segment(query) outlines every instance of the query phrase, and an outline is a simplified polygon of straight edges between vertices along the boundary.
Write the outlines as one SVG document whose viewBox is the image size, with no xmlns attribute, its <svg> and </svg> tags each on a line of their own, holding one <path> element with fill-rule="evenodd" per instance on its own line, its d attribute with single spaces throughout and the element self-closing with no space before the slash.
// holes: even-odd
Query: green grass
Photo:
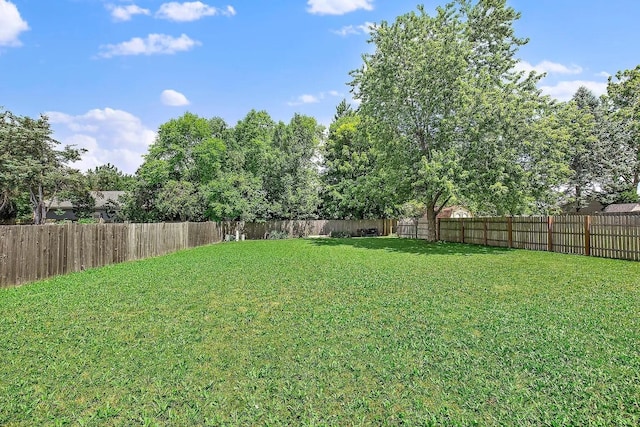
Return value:
<svg viewBox="0 0 640 427">
<path fill-rule="evenodd" d="M 410 240 L 376 238 L 263 241 L 221 244 L 139 262 L 116 265 L 0 291 L 0 425 L 615 425 L 640 425 L 640 263 L 524 251 L 514 251 L 450 244 L 431 244 Z"/>
</svg>

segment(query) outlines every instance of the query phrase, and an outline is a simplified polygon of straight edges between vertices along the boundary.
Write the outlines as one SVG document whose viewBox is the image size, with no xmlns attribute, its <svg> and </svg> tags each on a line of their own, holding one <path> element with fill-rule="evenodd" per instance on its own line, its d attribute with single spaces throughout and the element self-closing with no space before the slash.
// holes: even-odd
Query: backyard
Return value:
<svg viewBox="0 0 640 427">
<path fill-rule="evenodd" d="M 99 268 L 0 291 L 0 425 L 445 425 L 639 425 L 640 413 L 640 263 L 559 254 L 385 238 L 305 239 L 227 243 L 186 250 L 167 256 Z"/>
</svg>

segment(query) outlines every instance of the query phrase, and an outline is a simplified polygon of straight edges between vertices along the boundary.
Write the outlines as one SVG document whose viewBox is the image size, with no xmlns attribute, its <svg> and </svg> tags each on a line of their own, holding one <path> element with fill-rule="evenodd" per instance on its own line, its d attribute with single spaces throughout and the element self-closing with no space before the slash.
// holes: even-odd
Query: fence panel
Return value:
<svg viewBox="0 0 640 427">
<path fill-rule="evenodd" d="M 547 217 L 514 217 L 512 220 L 512 247 L 515 248 L 545 251 L 548 247 L 548 226 Z"/>
<path fill-rule="evenodd" d="M 402 219 L 398 221 L 396 229 L 396 235 L 401 238 L 417 238 L 417 220 L 411 219 Z"/>
<path fill-rule="evenodd" d="M 485 217 L 487 235 L 486 244 L 490 246 L 503 247 L 508 247 L 512 244 L 509 238 L 509 231 L 511 220 L 511 218 L 501 217 Z"/>
<path fill-rule="evenodd" d="M 628 214 L 606 215 L 608 214 L 590 216 L 572 215 L 549 217 L 502 217 L 439 219 L 440 240 L 450 242 L 467 243 L 574 254 L 640 261 L 640 215 Z"/>
<path fill-rule="evenodd" d="M 486 244 L 485 235 L 486 237 L 485 228 L 485 222 L 483 218 L 466 218 L 461 222 L 463 225 L 463 235 L 465 243 L 482 245 Z"/>
<path fill-rule="evenodd" d="M 439 238 L 444 241 L 462 243 L 463 241 L 462 230 L 463 222 L 459 219 L 448 218 L 444 218 L 439 220 Z"/>
<path fill-rule="evenodd" d="M 591 219 L 591 255 L 596 256 L 610 258 L 616 258 L 640 261 L 640 215 L 624 215 L 616 216 L 608 215 L 606 216 L 593 216 Z"/>
<path fill-rule="evenodd" d="M 585 239 L 586 235 L 585 224 L 585 216 L 573 215 L 561 216 L 551 217 L 552 251 L 564 253 L 586 255 Z"/>
</svg>

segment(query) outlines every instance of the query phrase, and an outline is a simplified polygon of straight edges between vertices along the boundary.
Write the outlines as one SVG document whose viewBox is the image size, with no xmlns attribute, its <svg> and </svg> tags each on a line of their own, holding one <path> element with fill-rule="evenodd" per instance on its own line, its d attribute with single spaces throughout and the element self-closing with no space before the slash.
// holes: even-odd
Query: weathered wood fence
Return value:
<svg viewBox="0 0 640 427">
<path fill-rule="evenodd" d="M 640 215 L 565 215 L 561 216 L 453 218 L 438 219 L 436 233 L 440 241 L 466 243 L 502 247 L 547 251 L 629 260 L 640 260 Z M 401 221 L 398 225 L 398 235 L 402 237 L 425 238 L 428 226 L 421 222 Z"/>
<path fill-rule="evenodd" d="M 269 233 L 274 231 L 285 232 L 294 237 L 302 237 L 318 235 L 329 235 L 333 232 L 343 232 L 348 233 L 354 236 L 358 235 L 359 230 L 376 228 L 380 235 L 388 235 L 397 222 L 394 220 L 374 219 L 376 220 L 296 220 L 270 221 L 259 223 L 247 223 L 240 226 L 247 239 L 254 240 L 263 239 Z M 237 223 L 231 223 L 230 229 L 235 228 Z"/>
<path fill-rule="evenodd" d="M 26 226 L 0 226 L 0 287 L 18 285 L 45 278 L 111 264 L 163 255 L 183 249 L 220 242 L 228 236 L 235 236 L 237 231 L 248 239 L 263 239 L 268 232 L 283 231 L 292 236 L 327 235 L 334 231 L 341 231 L 353 234 L 364 228 L 377 228 L 382 235 L 389 234 L 395 222 L 388 220 L 339 221 L 329 220 L 313 221 L 273 221 L 262 223 L 244 223 L 232 222 L 128 224 L 83 224 L 71 223 L 62 225 Z"/>
<path fill-rule="evenodd" d="M 222 241 L 221 228 L 216 222 L 203 223 L 114 224 L 74 224 L 35 226 L 0 226 L 0 287 L 21 284 L 36 280 L 95 267 L 167 254 L 178 250 Z"/>
</svg>

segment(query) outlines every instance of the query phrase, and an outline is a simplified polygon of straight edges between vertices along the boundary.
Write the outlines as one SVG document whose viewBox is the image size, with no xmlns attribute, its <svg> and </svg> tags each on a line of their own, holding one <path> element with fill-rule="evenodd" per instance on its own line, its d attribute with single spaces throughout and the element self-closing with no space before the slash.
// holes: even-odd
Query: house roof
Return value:
<svg viewBox="0 0 640 427">
<path fill-rule="evenodd" d="M 95 208 L 98 209 L 104 208 L 108 201 L 117 202 L 119 197 L 125 193 L 124 191 L 90 191 L 91 196 L 95 199 Z M 72 203 L 68 200 L 62 200 L 54 199 L 52 203 L 50 208 L 53 210 L 58 209 L 72 209 L 73 207 Z"/>
<path fill-rule="evenodd" d="M 640 212 L 640 203 L 627 203 L 623 204 L 614 204 L 610 205 L 605 208 L 604 212 L 609 213 L 621 213 L 636 212 Z"/>
</svg>

